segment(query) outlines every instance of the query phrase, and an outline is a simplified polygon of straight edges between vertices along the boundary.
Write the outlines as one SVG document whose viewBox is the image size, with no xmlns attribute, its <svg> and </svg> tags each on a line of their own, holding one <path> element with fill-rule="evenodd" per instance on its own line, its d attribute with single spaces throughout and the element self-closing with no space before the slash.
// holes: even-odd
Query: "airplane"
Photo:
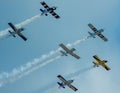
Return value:
<svg viewBox="0 0 120 93">
<path fill-rule="evenodd" d="M 62 56 L 69 56 L 66 54 L 69 54 L 77 59 L 81 58 L 80 57 L 74 53 L 73 52 L 77 49 L 74 49 L 76 48 L 68 49 L 62 42 L 59 46 L 65 50 L 65 51 L 60 50 L 60 51 L 62 54 Z"/>
<path fill-rule="evenodd" d="M 57 82 L 57 83 L 59 86 L 60 89 L 61 87 L 65 89 L 66 84 L 69 88 L 70 88 L 75 91 L 79 90 L 78 89 L 72 85 L 70 84 L 73 83 L 74 80 L 66 80 L 60 75 L 56 76 L 63 82 L 59 83 L 61 82 Z"/>
<path fill-rule="evenodd" d="M 16 34 L 21 37 L 25 42 L 27 39 L 21 32 L 24 31 L 24 28 L 21 28 L 17 29 L 12 23 L 8 23 L 8 25 L 12 28 L 14 32 L 11 32 L 9 29 L 8 31 L 13 37 L 17 37 L 14 35 Z"/>
<path fill-rule="evenodd" d="M 99 65 L 100 65 L 106 69 L 106 70 L 110 70 L 110 68 L 106 65 L 107 61 L 108 60 L 102 60 L 96 55 L 93 56 L 93 57 L 96 61 L 97 62 L 93 62 L 94 66 L 95 67 L 99 67 Z"/>
<path fill-rule="evenodd" d="M 90 22 L 88 25 L 94 32 L 95 33 L 88 32 L 91 37 L 95 38 L 96 34 L 97 35 L 106 42 L 107 41 L 109 40 L 101 33 L 105 30 L 103 29 L 99 29 L 101 30 L 96 29 Z"/>
<path fill-rule="evenodd" d="M 56 6 L 50 7 L 43 1 L 39 3 L 46 9 L 42 10 L 44 9 L 40 9 L 41 13 L 42 11 L 41 15 L 45 15 L 48 16 L 47 12 L 48 13 L 49 13 L 57 19 L 59 19 L 61 17 L 56 13 L 53 11 L 57 9 L 57 7 Z"/>
</svg>

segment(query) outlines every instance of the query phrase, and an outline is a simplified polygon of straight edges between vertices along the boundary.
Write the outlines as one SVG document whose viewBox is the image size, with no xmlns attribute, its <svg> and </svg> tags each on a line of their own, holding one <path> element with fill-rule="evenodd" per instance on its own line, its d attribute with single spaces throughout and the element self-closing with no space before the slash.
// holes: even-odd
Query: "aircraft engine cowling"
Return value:
<svg viewBox="0 0 120 93">
<path fill-rule="evenodd" d="M 20 31 L 18 32 L 24 31 L 26 29 L 22 28 L 17 29 Z"/>
<path fill-rule="evenodd" d="M 106 63 L 109 61 L 106 60 L 102 60 Z"/>
</svg>

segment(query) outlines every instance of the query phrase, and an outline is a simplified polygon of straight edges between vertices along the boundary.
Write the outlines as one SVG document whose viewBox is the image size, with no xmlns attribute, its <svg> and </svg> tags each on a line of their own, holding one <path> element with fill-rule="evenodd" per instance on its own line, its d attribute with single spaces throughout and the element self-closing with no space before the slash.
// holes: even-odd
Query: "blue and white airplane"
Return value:
<svg viewBox="0 0 120 93">
<path fill-rule="evenodd" d="M 50 7 L 43 1 L 39 3 L 41 3 L 41 5 L 46 9 L 42 10 L 44 9 L 40 9 L 41 13 L 42 11 L 41 15 L 47 15 L 45 16 L 49 15 L 46 13 L 49 13 L 57 19 L 58 19 L 61 17 L 53 11 L 56 10 L 58 8 L 54 6 L 52 7 Z"/>
<path fill-rule="evenodd" d="M 59 86 L 59 88 L 62 88 L 60 87 L 65 88 L 66 85 L 70 88 L 75 91 L 79 90 L 78 89 L 72 85 L 70 84 L 73 83 L 74 80 L 66 80 L 60 75 L 56 76 L 63 82 L 59 83 L 61 82 L 57 82 Z"/>
<path fill-rule="evenodd" d="M 90 22 L 88 25 L 92 30 L 93 32 L 94 30 L 94 33 L 88 32 L 90 36 L 91 37 L 95 38 L 96 34 L 97 35 L 102 39 L 105 41 L 109 41 L 108 40 L 102 33 L 104 30 L 103 29 L 97 30 Z"/>
</svg>

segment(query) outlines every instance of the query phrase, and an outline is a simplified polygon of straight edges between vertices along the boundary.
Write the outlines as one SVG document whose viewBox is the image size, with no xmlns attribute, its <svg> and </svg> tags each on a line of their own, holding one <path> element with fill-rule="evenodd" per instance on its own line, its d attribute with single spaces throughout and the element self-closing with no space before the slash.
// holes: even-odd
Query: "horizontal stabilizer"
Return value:
<svg viewBox="0 0 120 93">
<path fill-rule="evenodd" d="M 98 65 L 95 61 L 94 63 L 93 61 L 94 67 L 99 67 L 99 63 Z"/>
<path fill-rule="evenodd" d="M 59 86 L 60 87 L 64 88 L 66 87 L 62 84 L 64 83 L 57 82 Z"/>
<path fill-rule="evenodd" d="M 60 51 L 62 54 L 62 56 L 68 56 L 67 53 L 61 50 Z"/>
<path fill-rule="evenodd" d="M 39 10 L 43 13 L 40 14 L 42 15 L 46 14 L 44 15 L 48 16 L 47 11 L 42 9 Z"/>
<path fill-rule="evenodd" d="M 95 38 L 95 33 L 88 32 L 91 37 Z"/>
<path fill-rule="evenodd" d="M 9 30 L 8 32 L 14 37 L 16 37 L 14 33 Z"/>
</svg>

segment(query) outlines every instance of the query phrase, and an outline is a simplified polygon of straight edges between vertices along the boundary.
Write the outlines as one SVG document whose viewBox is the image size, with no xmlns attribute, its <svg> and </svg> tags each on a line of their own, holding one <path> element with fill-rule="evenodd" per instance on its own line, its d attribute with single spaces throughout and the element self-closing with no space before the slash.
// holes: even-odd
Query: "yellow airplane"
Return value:
<svg viewBox="0 0 120 93">
<path fill-rule="evenodd" d="M 111 70 L 109 69 L 111 68 L 106 65 L 107 61 L 108 60 L 102 60 L 96 55 L 93 56 L 93 57 L 96 61 L 97 62 L 93 62 L 94 66 L 95 67 L 99 67 L 99 65 L 100 65 L 106 69 L 107 70 Z"/>
</svg>

